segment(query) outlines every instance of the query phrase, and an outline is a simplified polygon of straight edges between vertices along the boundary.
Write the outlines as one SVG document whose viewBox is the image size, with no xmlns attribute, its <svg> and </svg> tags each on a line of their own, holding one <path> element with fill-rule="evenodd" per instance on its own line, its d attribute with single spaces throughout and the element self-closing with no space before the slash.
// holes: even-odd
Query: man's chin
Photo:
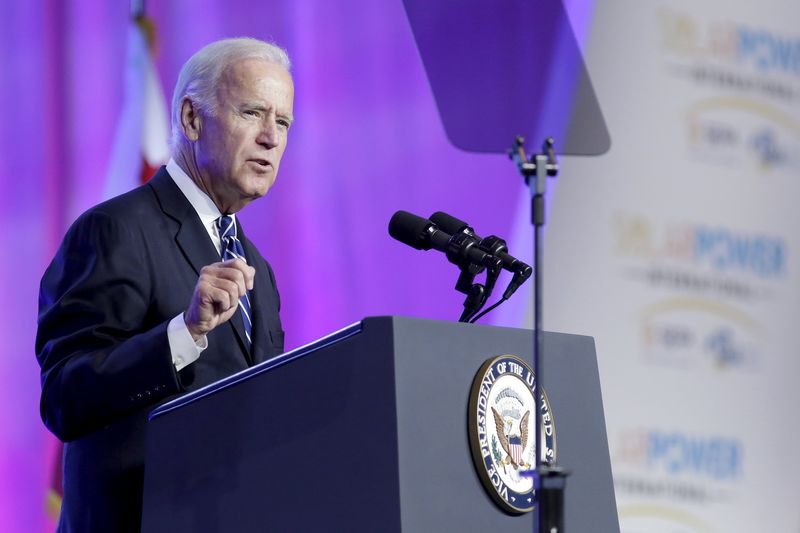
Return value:
<svg viewBox="0 0 800 533">
<path fill-rule="evenodd" d="M 270 191 L 272 184 L 271 182 L 265 186 L 255 187 L 251 190 L 250 198 L 255 199 L 260 198 L 266 195 Z"/>
<path fill-rule="evenodd" d="M 248 189 L 245 191 L 248 196 L 254 199 L 259 198 L 267 194 L 274 182 L 274 175 L 271 173 L 267 174 L 261 174 L 250 177 L 248 181 Z"/>
</svg>

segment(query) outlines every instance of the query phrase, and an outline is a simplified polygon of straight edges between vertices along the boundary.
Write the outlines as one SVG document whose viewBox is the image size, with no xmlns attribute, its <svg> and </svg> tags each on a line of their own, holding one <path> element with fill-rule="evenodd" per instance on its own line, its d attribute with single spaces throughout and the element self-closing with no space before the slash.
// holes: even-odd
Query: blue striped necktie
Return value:
<svg viewBox="0 0 800 533">
<path fill-rule="evenodd" d="M 227 215 L 222 215 L 216 222 L 222 245 L 222 259 L 225 261 L 238 258 L 247 263 L 242 245 L 237 236 L 237 228 L 235 222 L 231 216 Z M 241 312 L 243 320 L 245 332 L 249 349 L 252 343 L 251 338 L 251 330 L 252 326 L 251 317 L 251 309 L 248 291 L 239 299 L 239 308 Z"/>
</svg>

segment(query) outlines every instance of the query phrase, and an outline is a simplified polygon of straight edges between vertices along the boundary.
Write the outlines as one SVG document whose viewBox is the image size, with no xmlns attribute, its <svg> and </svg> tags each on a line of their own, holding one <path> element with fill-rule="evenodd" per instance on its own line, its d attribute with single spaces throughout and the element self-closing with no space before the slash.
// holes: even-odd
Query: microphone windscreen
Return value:
<svg viewBox="0 0 800 533">
<path fill-rule="evenodd" d="M 432 222 L 441 230 L 451 235 L 455 235 L 466 230 L 473 234 L 472 229 L 466 222 L 456 218 L 442 211 L 438 211 L 432 215 L 429 219 Z"/>
<path fill-rule="evenodd" d="M 426 250 L 430 249 L 430 245 L 427 230 L 431 225 L 431 221 L 405 211 L 400 210 L 393 215 L 389 223 L 389 233 L 391 237 L 418 250 Z"/>
</svg>

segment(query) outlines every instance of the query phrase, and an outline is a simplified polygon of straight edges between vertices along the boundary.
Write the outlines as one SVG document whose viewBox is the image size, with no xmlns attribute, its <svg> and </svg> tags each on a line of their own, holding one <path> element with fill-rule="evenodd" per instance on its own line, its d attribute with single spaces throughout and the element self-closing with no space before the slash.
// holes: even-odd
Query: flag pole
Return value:
<svg viewBox="0 0 800 533">
<path fill-rule="evenodd" d="M 144 0 L 131 0 L 131 14 L 134 19 L 144 16 L 145 10 L 145 5 Z"/>
</svg>

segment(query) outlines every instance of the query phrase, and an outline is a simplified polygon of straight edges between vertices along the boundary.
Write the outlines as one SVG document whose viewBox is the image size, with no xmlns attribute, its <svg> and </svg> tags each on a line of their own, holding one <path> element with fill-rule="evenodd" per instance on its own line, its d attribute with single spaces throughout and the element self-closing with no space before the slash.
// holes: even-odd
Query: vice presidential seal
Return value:
<svg viewBox="0 0 800 533">
<path fill-rule="evenodd" d="M 502 355 L 488 360 L 482 365 L 473 382 L 469 405 L 469 436 L 474 464 L 487 491 L 495 502 L 505 511 L 516 514 L 533 511 L 534 505 L 533 478 L 522 474 L 534 468 L 536 449 L 534 423 L 534 393 L 536 386 L 534 374 L 525 361 L 515 355 Z M 543 462 L 554 462 L 556 457 L 556 439 L 554 422 L 547 397 L 542 389 L 540 406 L 541 420 L 541 436 L 540 457 Z"/>
</svg>

